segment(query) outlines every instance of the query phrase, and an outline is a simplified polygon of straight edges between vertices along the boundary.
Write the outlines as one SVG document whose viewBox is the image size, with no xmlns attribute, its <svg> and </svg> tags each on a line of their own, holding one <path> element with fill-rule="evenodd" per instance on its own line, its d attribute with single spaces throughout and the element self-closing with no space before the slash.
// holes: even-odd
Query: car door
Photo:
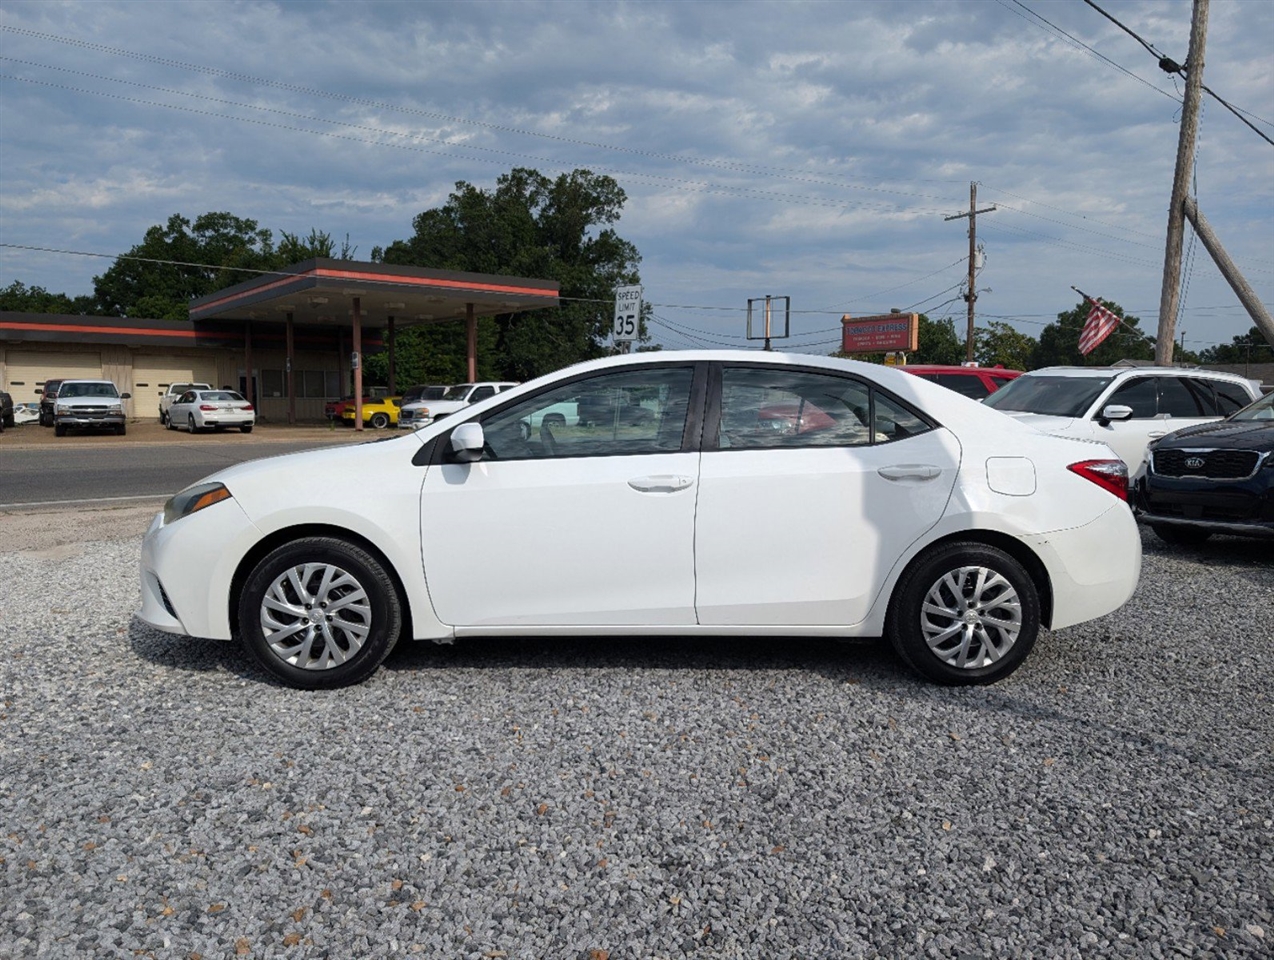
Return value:
<svg viewBox="0 0 1274 960">
<path fill-rule="evenodd" d="M 959 468 L 960 449 L 955 437 L 867 381 L 813 369 L 730 366 L 720 370 L 720 383 L 709 387 L 711 401 L 705 423 L 696 526 L 696 616 L 702 625 L 852 625 L 865 618 L 891 568 L 906 549 L 942 516 Z"/>
<path fill-rule="evenodd" d="M 1092 437 L 1105 443 L 1127 464 L 1131 473 L 1138 469 L 1150 442 L 1178 429 L 1219 418 L 1214 397 L 1204 384 L 1174 376 L 1155 375 L 1130 378 L 1118 386 L 1109 397 L 1098 404 L 1092 416 Z M 1103 421 L 1102 413 L 1110 405 L 1125 405 L 1133 410 L 1132 418 L 1122 421 Z"/>
<path fill-rule="evenodd" d="M 485 413 L 479 419 L 487 442 L 482 460 L 472 463 L 447 462 L 448 434 L 443 435 L 422 487 L 421 522 L 423 563 L 430 596 L 439 620 L 457 628 L 530 625 L 619 626 L 694 623 L 694 515 L 698 476 L 697 425 L 704 373 L 684 363 L 640 366 L 573 380 Z M 615 420 L 584 424 L 566 415 L 581 394 L 640 395 L 653 415 L 639 425 Z M 454 413 L 458 425 L 471 419 Z"/>
</svg>

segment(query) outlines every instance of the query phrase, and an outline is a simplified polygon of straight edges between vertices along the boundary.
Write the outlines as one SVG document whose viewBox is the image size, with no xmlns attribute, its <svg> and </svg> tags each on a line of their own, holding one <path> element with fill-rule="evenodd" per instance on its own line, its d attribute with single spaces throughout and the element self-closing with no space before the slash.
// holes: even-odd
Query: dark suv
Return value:
<svg viewBox="0 0 1274 960">
<path fill-rule="evenodd" d="M 0 433 L 7 427 L 12 427 L 15 425 L 13 404 L 11 396 L 6 392 L 0 390 Z"/>
<path fill-rule="evenodd" d="M 38 421 L 40 426 L 50 427 L 54 426 L 54 404 L 57 396 L 57 392 L 64 381 L 60 379 L 50 379 L 45 382 L 43 389 L 39 391 L 41 395 Z"/>
</svg>

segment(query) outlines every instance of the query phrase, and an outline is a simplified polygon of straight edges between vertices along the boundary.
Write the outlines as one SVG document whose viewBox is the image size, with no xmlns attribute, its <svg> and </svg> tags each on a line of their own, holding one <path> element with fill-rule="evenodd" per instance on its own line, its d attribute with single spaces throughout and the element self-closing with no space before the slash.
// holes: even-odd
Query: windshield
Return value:
<svg viewBox="0 0 1274 960">
<path fill-rule="evenodd" d="M 97 383 L 91 382 L 73 383 L 64 383 L 58 392 L 59 398 L 83 397 L 106 398 L 119 398 L 118 392 L 112 383 Z"/>
<path fill-rule="evenodd" d="M 1232 415 L 1230 419 L 1236 421 L 1247 421 L 1274 420 L 1274 393 L 1271 393 L 1252 403 Z"/>
<path fill-rule="evenodd" d="M 1081 417 L 1111 381 L 1112 377 L 1077 377 L 1027 374 L 1012 380 L 981 402 L 1002 411 L 1015 411 L 1063 417 Z"/>
<path fill-rule="evenodd" d="M 468 394 L 473 387 L 473 384 L 462 384 L 449 387 L 440 399 L 461 401 L 465 400 Z"/>
</svg>

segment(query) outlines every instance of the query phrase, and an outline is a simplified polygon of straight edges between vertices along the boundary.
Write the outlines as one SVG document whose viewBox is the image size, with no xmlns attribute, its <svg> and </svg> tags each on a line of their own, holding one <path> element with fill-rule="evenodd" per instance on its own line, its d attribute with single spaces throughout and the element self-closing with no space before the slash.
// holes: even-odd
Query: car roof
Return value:
<svg viewBox="0 0 1274 960">
<path fill-rule="evenodd" d="M 1241 382 L 1246 382 L 1244 378 L 1234 373 L 1197 368 L 1154 366 L 1123 367 L 1099 366 L 1092 367 L 1068 366 L 1056 366 L 1042 368 L 1023 374 L 1027 376 L 1044 375 L 1082 378 L 1087 377 L 1126 378 L 1131 376 L 1144 375 L 1199 376 Z"/>
<path fill-rule="evenodd" d="M 1005 376 L 1003 375 L 1016 376 L 1021 375 L 1022 371 L 998 366 L 975 366 L 932 364 L 907 364 L 897 368 L 907 372 L 916 373 L 944 373 L 962 375 L 976 375 L 984 373 Z"/>
</svg>

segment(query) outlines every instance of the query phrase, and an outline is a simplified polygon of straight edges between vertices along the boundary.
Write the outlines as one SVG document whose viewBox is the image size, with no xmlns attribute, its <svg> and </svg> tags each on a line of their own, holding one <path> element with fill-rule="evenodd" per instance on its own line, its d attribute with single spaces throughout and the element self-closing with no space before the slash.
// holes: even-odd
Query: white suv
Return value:
<svg viewBox="0 0 1274 960">
<path fill-rule="evenodd" d="M 1254 383 L 1237 375 L 1215 371 L 1169 367 L 1051 367 L 1033 371 L 1014 379 L 982 402 L 1046 433 L 1103 442 L 1128 464 L 1130 474 L 1140 466 L 1149 442 L 1181 428 L 1218 419 L 1236 411 L 1261 395 Z"/>
<path fill-rule="evenodd" d="M 416 429 L 427 426 L 439 418 L 451 414 L 464 407 L 488 398 L 519 384 L 515 382 L 480 382 L 455 385 L 447 389 L 440 400 L 424 400 L 404 405 L 399 412 L 398 428 L 403 429 Z"/>
</svg>

